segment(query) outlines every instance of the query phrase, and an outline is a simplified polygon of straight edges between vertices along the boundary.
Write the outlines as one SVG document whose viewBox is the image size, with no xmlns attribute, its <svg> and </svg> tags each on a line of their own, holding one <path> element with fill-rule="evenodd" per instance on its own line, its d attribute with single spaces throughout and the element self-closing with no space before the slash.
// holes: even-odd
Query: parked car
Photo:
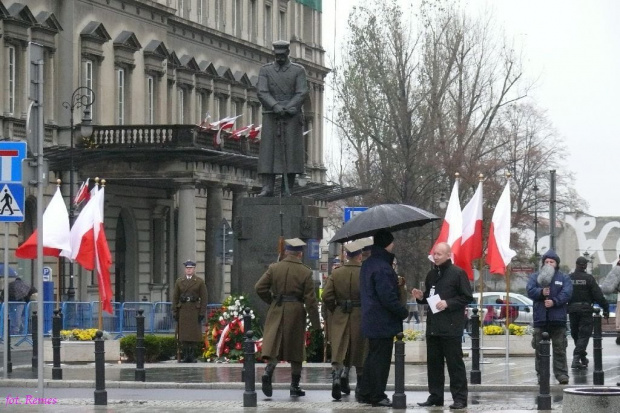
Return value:
<svg viewBox="0 0 620 413">
<path fill-rule="evenodd" d="M 519 315 L 514 322 L 515 324 L 526 325 L 532 324 L 533 320 L 533 301 L 528 297 L 521 294 L 514 293 L 510 293 L 510 305 L 518 307 Z M 484 320 L 487 313 L 487 309 L 492 306 L 495 312 L 494 319 L 499 319 L 502 305 L 496 303 L 498 298 L 504 301 L 506 300 L 506 291 L 502 292 L 484 292 L 482 301 L 483 313 L 480 320 Z M 480 293 L 475 293 L 473 294 L 476 304 L 479 301 Z M 471 315 L 471 307 L 468 314 Z"/>
</svg>

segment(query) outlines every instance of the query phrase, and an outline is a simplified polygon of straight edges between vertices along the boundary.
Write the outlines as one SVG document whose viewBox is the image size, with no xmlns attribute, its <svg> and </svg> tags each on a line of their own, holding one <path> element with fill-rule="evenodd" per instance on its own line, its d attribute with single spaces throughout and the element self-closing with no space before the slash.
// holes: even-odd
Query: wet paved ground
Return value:
<svg viewBox="0 0 620 413">
<path fill-rule="evenodd" d="M 106 364 L 106 386 L 108 394 L 108 406 L 93 407 L 94 364 L 63 365 L 63 380 L 51 380 L 51 366 L 47 364 L 44 372 L 45 384 L 44 397 L 57 399 L 57 405 L 37 406 L 20 405 L 19 411 L 57 411 L 61 404 L 63 410 L 87 412 L 102 409 L 109 411 L 186 411 L 189 407 L 212 411 L 308 411 L 327 412 L 343 410 L 367 411 L 390 410 L 386 408 L 373 408 L 355 403 L 352 397 L 344 397 L 340 403 L 331 400 L 329 379 L 331 370 L 329 364 L 317 363 L 304 365 L 302 385 L 307 391 L 307 396 L 293 400 L 287 395 L 291 369 L 284 363 L 278 366 L 275 374 L 274 397 L 267 400 L 260 391 L 260 384 L 256 383 L 258 408 L 242 408 L 244 384 L 240 381 L 241 365 L 204 363 L 187 365 L 171 361 L 146 365 L 146 383 L 134 381 L 135 365 Z M 481 365 L 482 385 L 470 385 L 469 411 L 520 411 L 535 410 L 538 392 L 533 357 L 512 357 L 507 364 L 504 357 L 485 358 L 486 363 Z M 37 397 L 37 375 L 30 370 L 31 351 L 26 348 L 13 352 L 14 370 L 7 380 L 0 380 L 0 412 L 7 406 L 7 396 L 18 396 L 23 403 L 28 395 Z M 427 396 L 426 364 L 407 364 L 405 368 L 405 386 L 408 410 L 441 411 L 441 408 L 419 408 L 415 403 L 424 401 Z M 614 386 L 620 379 L 620 348 L 613 338 L 603 338 L 603 367 L 606 386 Z M 593 361 L 588 370 L 570 371 L 570 386 L 592 386 Z M 563 386 L 551 379 L 553 410 L 561 410 Z M 392 367 L 388 390 L 389 397 L 393 394 L 394 371 Z M 448 388 L 446 388 L 446 411 L 451 401 Z M 259 380 L 264 365 L 258 365 L 256 371 Z M 471 361 L 466 359 L 468 374 L 471 369 Z M 572 354 L 572 343 L 566 353 Z M 592 355 L 592 343 L 588 352 Z"/>
</svg>

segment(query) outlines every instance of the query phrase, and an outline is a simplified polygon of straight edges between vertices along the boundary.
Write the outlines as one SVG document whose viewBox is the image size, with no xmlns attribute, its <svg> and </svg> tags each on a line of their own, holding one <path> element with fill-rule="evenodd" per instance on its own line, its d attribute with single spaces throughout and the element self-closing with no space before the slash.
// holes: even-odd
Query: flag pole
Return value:
<svg viewBox="0 0 620 413">
<path fill-rule="evenodd" d="M 483 304 L 484 281 L 484 272 L 483 274 L 484 266 L 484 248 L 483 253 L 479 260 L 479 313 L 481 318 L 483 314 L 483 309 L 482 302 Z M 484 176 L 481 172 L 478 177 L 481 184 L 484 180 Z M 485 234 L 484 228 L 482 228 L 482 234 Z M 484 226 L 484 219 L 481 224 Z M 481 197 L 484 199 L 484 196 Z"/>
<path fill-rule="evenodd" d="M 509 380 L 509 375 L 508 371 L 509 367 L 510 336 L 509 326 L 510 324 L 510 292 L 511 266 L 509 262 L 506 266 L 505 274 L 506 282 L 506 296 L 505 305 L 506 317 L 505 321 L 506 333 L 506 342 L 505 359 L 507 383 Z M 507 181 L 510 182 L 512 174 L 508 171 L 506 174 Z"/>
</svg>

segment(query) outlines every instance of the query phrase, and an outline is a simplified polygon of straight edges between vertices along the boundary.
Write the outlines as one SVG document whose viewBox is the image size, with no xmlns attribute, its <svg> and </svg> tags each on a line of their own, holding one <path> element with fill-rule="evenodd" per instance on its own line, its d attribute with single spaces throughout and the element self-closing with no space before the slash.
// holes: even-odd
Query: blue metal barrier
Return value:
<svg viewBox="0 0 620 413">
<path fill-rule="evenodd" d="M 145 332 L 151 334 L 173 333 L 175 329 L 175 322 L 173 318 L 171 302 L 127 302 L 123 303 L 113 302 L 113 314 L 103 313 L 103 330 L 119 338 L 127 334 L 136 334 L 136 315 L 139 309 L 144 310 L 145 324 Z M 60 303 L 63 316 L 63 330 L 98 328 L 99 301 L 91 302 L 64 302 Z M 9 302 L 9 314 L 12 323 L 10 335 L 18 338 L 15 346 L 25 342 L 32 344 L 30 316 L 37 308 L 37 301 L 27 302 Z M 51 332 L 51 327 L 53 311 L 57 304 L 56 302 L 44 302 L 44 335 L 49 336 Z M 0 342 L 4 339 L 3 322 L 3 303 L 0 303 Z M 221 308 L 221 303 L 207 304 L 207 317 L 212 310 Z"/>
</svg>

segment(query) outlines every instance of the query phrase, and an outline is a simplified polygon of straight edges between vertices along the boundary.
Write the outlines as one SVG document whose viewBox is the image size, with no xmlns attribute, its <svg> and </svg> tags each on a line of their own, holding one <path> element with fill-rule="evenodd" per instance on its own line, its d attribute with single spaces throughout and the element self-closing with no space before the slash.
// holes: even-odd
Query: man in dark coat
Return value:
<svg viewBox="0 0 620 413">
<path fill-rule="evenodd" d="M 308 315 L 313 329 L 320 329 L 318 306 L 311 269 L 302 263 L 304 241 L 297 238 L 285 240 L 285 258 L 280 262 L 271 264 L 255 285 L 255 291 L 262 300 L 269 305 L 264 328 L 262 351 L 262 356 L 267 365 L 262 378 L 262 391 L 268 397 L 272 397 L 272 378 L 276 365 L 279 360 L 289 361 L 291 365 L 291 376 L 290 395 L 296 397 L 306 395 L 299 385 L 301 376 L 302 364 L 305 359 L 305 345 L 306 315 Z"/>
<path fill-rule="evenodd" d="M 568 384 L 569 380 L 566 352 L 567 343 L 566 332 L 566 324 L 568 303 L 572 295 L 573 287 L 570 278 L 559 270 L 560 258 L 551 248 L 542 257 L 542 267 L 540 271 L 531 275 L 526 286 L 527 294 L 534 301 L 533 308 L 534 332 L 531 346 L 535 349 L 535 369 L 540 379 L 540 361 L 539 344 L 542 339 L 543 332 L 548 332 L 552 342 L 553 354 L 553 373 L 560 384 Z"/>
<path fill-rule="evenodd" d="M 188 260 L 184 263 L 185 269 L 185 275 L 177 279 L 175 283 L 172 304 L 173 316 L 178 325 L 178 340 L 181 344 L 183 351 L 183 359 L 178 362 L 192 363 L 196 362 L 195 354 L 196 344 L 203 341 L 202 327 L 204 322 L 207 304 L 207 291 L 205 281 L 195 275 L 196 262 Z"/>
<path fill-rule="evenodd" d="M 392 266 L 395 257 L 392 251 L 394 247 L 394 237 L 389 231 L 381 230 L 375 234 L 370 257 L 363 262 L 360 273 L 360 294 L 362 313 L 362 335 L 368 339 L 368 353 L 365 360 L 363 370 L 366 374 L 362 375 L 361 388 L 358 394 L 358 401 L 376 406 L 390 407 L 392 403 L 385 393 L 391 362 L 394 336 L 403 331 L 403 321 L 408 315 L 406 300 L 401 301 L 398 277 Z"/>
<path fill-rule="evenodd" d="M 607 319 L 609 316 L 609 306 L 599 286 L 596 282 L 593 276 L 586 272 L 588 261 L 583 256 L 576 259 L 576 267 L 575 271 L 569 275 L 573 286 L 573 293 L 569 302 L 568 309 L 571 333 L 575 346 L 571 368 L 576 369 L 587 368 L 589 361 L 587 357 L 587 348 L 593 327 L 593 312 L 592 305 L 595 301 L 603 310 L 603 314 Z"/>
<path fill-rule="evenodd" d="M 309 91 L 307 82 L 305 69 L 300 65 L 289 61 L 289 41 L 277 41 L 272 44 L 276 61 L 260 67 L 257 88 L 257 95 L 262 107 L 263 119 L 257 171 L 262 178 L 263 187 L 261 193 L 257 196 L 273 196 L 275 174 L 281 174 L 287 179 L 289 190 L 294 186 L 295 174 L 304 174 L 305 156 L 305 149 L 303 133 L 304 119 L 302 108 Z"/>
<path fill-rule="evenodd" d="M 355 241 L 344 245 L 348 260 L 345 264 L 332 272 L 323 291 L 322 299 L 331 314 L 328 322 L 329 336 L 331 341 L 332 379 L 332 397 L 338 401 L 341 397 L 341 393 L 350 394 L 349 380 L 349 371 L 351 366 L 355 366 L 358 386 L 355 391 L 359 398 L 359 386 L 363 372 L 363 366 L 367 344 L 361 333 L 361 308 L 359 280 L 363 247 L 361 242 Z"/>
<path fill-rule="evenodd" d="M 414 288 L 411 292 L 419 304 L 428 304 L 426 333 L 427 349 L 427 367 L 429 394 L 428 400 L 417 404 L 424 407 L 433 406 L 443 406 L 444 400 L 444 359 L 450 378 L 450 389 L 453 399 L 450 409 L 463 409 L 467 407 L 468 390 L 467 379 L 462 350 L 462 336 L 465 325 L 463 315 L 466 307 L 473 299 L 471 286 L 465 271 L 451 262 L 451 248 L 447 243 L 441 242 L 436 245 L 433 250 L 434 268 L 428 272 L 425 280 L 426 292 Z M 431 305 L 435 306 L 434 311 Z"/>
</svg>

